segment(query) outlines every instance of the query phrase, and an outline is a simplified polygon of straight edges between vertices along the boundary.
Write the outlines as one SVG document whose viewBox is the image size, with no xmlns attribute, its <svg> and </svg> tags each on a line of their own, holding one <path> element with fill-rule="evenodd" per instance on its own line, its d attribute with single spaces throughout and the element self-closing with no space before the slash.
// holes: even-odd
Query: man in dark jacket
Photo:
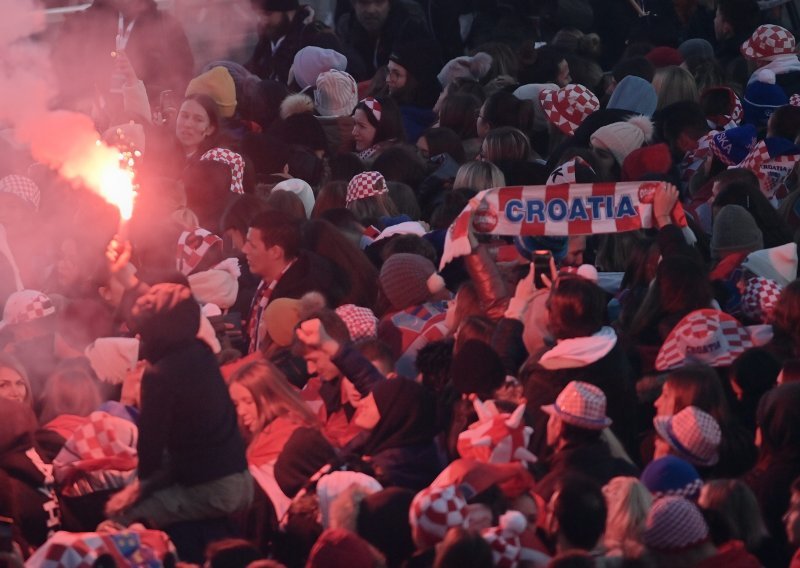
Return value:
<svg viewBox="0 0 800 568">
<path fill-rule="evenodd" d="M 313 46 L 331 49 L 341 52 L 339 40 L 324 24 L 315 20 L 313 10 L 307 6 L 300 6 L 297 0 L 253 0 L 253 5 L 258 15 L 258 24 L 259 40 L 250 59 L 245 65 L 248 70 L 264 79 L 270 79 L 286 84 L 295 55 L 302 47 Z"/>
</svg>

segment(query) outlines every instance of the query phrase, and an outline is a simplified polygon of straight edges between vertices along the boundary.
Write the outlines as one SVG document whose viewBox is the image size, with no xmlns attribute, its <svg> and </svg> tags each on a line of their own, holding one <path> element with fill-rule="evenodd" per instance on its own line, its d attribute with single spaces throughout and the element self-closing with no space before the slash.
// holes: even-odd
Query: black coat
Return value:
<svg viewBox="0 0 800 568">
<path fill-rule="evenodd" d="M 298 299 L 308 292 L 316 291 L 324 295 L 330 307 L 338 306 L 343 293 L 343 283 L 338 281 L 332 266 L 328 260 L 312 252 L 302 250 L 294 263 L 279 280 L 270 298 L 272 300 L 279 298 L 289 298 Z"/>
</svg>

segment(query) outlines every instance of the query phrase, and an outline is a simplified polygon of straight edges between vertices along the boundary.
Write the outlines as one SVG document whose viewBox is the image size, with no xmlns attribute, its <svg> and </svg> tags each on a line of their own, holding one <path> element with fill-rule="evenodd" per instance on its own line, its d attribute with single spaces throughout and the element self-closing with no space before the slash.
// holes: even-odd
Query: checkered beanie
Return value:
<svg viewBox="0 0 800 568">
<path fill-rule="evenodd" d="M 714 156 L 728 166 L 732 166 L 740 163 L 755 146 L 757 139 L 757 135 L 755 127 L 749 123 L 741 126 L 732 128 L 715 134 L 711 137 L 710 147 Z"/>
<path fill-rule="evenodd" d="M 707 413 L 693 406 L 689 406 L 672 416 L 656 416 L 653 421 L 657 433 L 665 441 L 682 457 L 694 465 L 703 466 L 714 466 L 719 460 L 719 447 L 721 440 L 721 430 L 716 420 Z"/>
<path fill-rule="evenodd" d="M 747 282 L 741 298 L 741 307 L 744 314 L 749 318 L 766 324 L 770 319 L 773 311 L 782 291 L 782 287 L 778 283 L 773 280 L 761 277 L 751 277 Z"/>
<path fill-rule="evenodd" d="M 215 246 L 221 247 L 223 242 L 221 238 L 206 230 L 201 228 L 196 228 L 191 231 L 183 231 L 178 239 L 177 250 L 176 268 L 183 274 L 188 276 L 196 270 L 203 260 L 206 254 Z"/>
<path fill-rule="evenodd" d="M 693 363 L 705 364 L 714 367 L 727 367 L 742 353 L 753 346 L 747 330 L 732 316 L 714 309 L 702 309 L 689 313 L 674 327 L 662 345 L 656 359 L 655 366 L 658 371 L 667 371 Z"/>
<path fill-rule="evenodd" d="M 373 311 L 368 308 L 363 307 L 352 304 L 347 304 L 339 306 L 335 310 L 336 314 L 340 317 L 345 324 L 349 332 L 352 341 L 357 341 L 363 339 L 377 339 L 377 332 L 378 320 Z"/>
<path fill-rule="evenodd" d="M 412 528 L 412 534 L 416 533 L 415 540 L 419 541 L 428 546 L 433 546 L 442 540 L 450 528 L 463 527 L 467 517 L 467 503 L 460 489 L 453 485 L 443 487 L 428 487 L 419 492 L 412 501 L 409 511 L 409 522 Z"/>
<path fill-rule="evenodd" d="M 379 280 L 381 288 L 395 310 L 400 310 L 425 303 L 433 293 L 440 291 L 434 288 L 436 272 L 434 265 L 430 260 L 420 255 L 408 253 L 396 253 L 389 257 L 384 263 L 380 271 Z"/>
<path fill-rule="evenodd" d="M 641 475 L 640 481 L 650 492 L 655 500 L 669 496 L 676 496 L 683 497 L 695 502 L 699 496 L 703 482 L 694 466 L 690 463 L 676 456 L 669 455 L 654 460 L 647 465 Z"/>
<path fill-rule="evenodd" d="M 40 203 L 40 191 L 36 183 L 28 177 L 13 174 L 3 177 L 0 181 L 0 192 L 14 195 L 33 206 L 38 211 Z"/>
<path fill-rule="evenodd" d="M 481 534 L 490 546 L 493 558 L 493 565 L 498 568 L 515 568 L 521 560 L 522 548 L 520 537 L 527 527 L 526 517 L 520 512 L 515 510 L 510 510 L 499 517 L 499 526 L 483 530 Z"/>
<path fill-rule="evenodd" d="M 244 160 L 241 155 L 228 149 L 216 147 L 209 150 L 201 156 L 200 160 L 214 161 L 226 164 L 231 170 L 231 182 L 230 191 L 237 194 L 243 194 L 244 190 L 243 186 Z"/>
<path fill-rule="evenodd" d="M 372 171 L 366 171 L 358 174 L 352 178 L 348 184 L 346 196 L 346 204 L 348 205 L 352 202 L 360 199 L 377 195 L 388 193 L 388 189 L 384 177 L 380 172 Z"/>
<path fill-rule="evenodd" d="M 540 102 L 549 121 L 565 134 L 571 136 L 578 127 L 588 116 L 600 108 L 600 103 L 597 97 L 587 88 L 579 84 L 571 84 L 558 90 L 544 89 L 539 94 Z"/>
<path fill-rule="evenodd" d="M 795 39 L 792 33 L 783 27 L 771 24 L 759 26 L 753 33 L 741 46 L 740 50 L 745 59 L 752 60 L 760 60 L 769 59 L 776 56 L 795 53 L 796 49 Z"/>
<path fill-rule="evenodd" d="M 3 314 L 3 318 L 0 322 L 0 330 L 6 326 L 26 323 L 55 314 L 56 310 L 50 298 L 43 293 L 35 290 L 21 290 L 10 295 L 4 307 Z"/>
<path fill-rule="evenodd" d="M 674 496 L 668 496 L 656 501 L 651 508 L 647 517 L 642 535 L 642 539 L 645 545 L 654 550 L 664 552 L 678 552 L 703 543 L 709 538 L 709 532 L 708 527 L 699 509 L 693 503 L 682 497 Z"/>
</svg>

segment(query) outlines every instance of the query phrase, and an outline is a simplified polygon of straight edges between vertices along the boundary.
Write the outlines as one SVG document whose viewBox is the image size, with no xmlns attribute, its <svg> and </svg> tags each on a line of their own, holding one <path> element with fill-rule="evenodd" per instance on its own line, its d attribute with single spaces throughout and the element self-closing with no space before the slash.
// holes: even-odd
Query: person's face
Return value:
<svg viewBox="0 0 800 568">
<path fill-rule="evenodd" d="M 559 66 L 558 71 L 558 75 L 556 81 L 559 87 L 564 87 L 570 84 L 572 81 L 568 63 L 566 60 L 562 60 Z"/>
<path fill-rule="evenodd" d="M 393 61 L 389 61 L 387 65 L 387 78 L 386 83 L 389 89 L 390 94 L 393 94 L 406 85 L 408 77 L 406 69 Z"/>
<path fill-rule="evenodd" d="M 731 34 L 732 30 L 730 24 L 724 18 L 719 9 L 717 9 L 715 15 L 714 22 L 714 26 L 715 36 L 717 40 L 727 39 Z"/>
<path fill-rule="evenodd" d="M 783 520 L 789 543 L 794 547 L 800 546 L 800 493 L 796 492 L 792 492 L 788 509 L 784 515 Z"/>
<path fill-rule="evenodd" d="M 675 394 L 669 383 L 670 382 L 665 382 L 662 388 L 661 394 L 654 403 L 657 416 L 668 416 L 674 414 L 675 404 Z"/>
<path fill-rule="evenodd" d="M 0 398 L 20 402 L 24 402 L 27 394 L 27 387 L 23 378 L 14 370 L 10 368 L 0 368 Z"/>
<path fill-rule="evenodd" d="M 430 151 L 429 146 L 427 140 L 423 135 L 417 140 L 416 146 L 418 153 L 423 160 L 428 161 L 430 158 Z"/>
<path fill-rule="evenodd" d="M 360 428 L 367 430 L 371 430 L 375 428 L 380 420 L 381 416 L 373 395 L 370 393 L 367 397 L 362 399 L 359 405 L 356 413 L 353 418 L 353 423 Z"/>
<path fill-rule="evenodd" d="M 263 241 L 261 231 L 255 228 L 249 228 L 246 240 L 241 250 L 245 255 L 251 272 L 263 278 L 270 278 L 272 275 L 272 270 L 274 262 L 272 247 L 267 248 Z"/>
<path fill-rule="evenodd" d="M 597 147 L 592 147 L 591 151 L 595 157 L 598 168 L 598 174 L 604 178 L 608 178 L 613 170 L 616 160 L 613 154 L 608 149 Z"/>
<path fill-rule="evenodd" d="M 389 0 L 352 0 L 356 18 L 360 24 L 364 27 L 367 32 L 374 33 L 379 32 L 384 25 L 389 16 L 390 6 Z"/>
<path fill-rule="evenodd" d="M 184 148 L 189 151 L 195 151 L 205 139 L 213 134 L 214 130 L 207 112 L 196 100 L 185 100 L 178 113 L 176 125 L 176 135 L 179 141 Z"/>
<path fill-rule="evenodd" d="M 361 151 L 368 149 L 373 145 L 376 133 L 376 128 L 368 121 L 366 112 L 361 109 L 357 109 L 354 114 L 354 124 L 352 133 L 355 141 L 356 150 Z"/>
<path fill-rule="evenodd" d="M 254 433 L 258 425 L 258 409 L 254 397 L 248 389 L 237 383 L 232 383 L 229 388 L 229 393 L 237 412 L 238 419 L 241 426 L 249 432 Z"/>
<path fill-rule="evenodd" d="M 547 424 L 547 430 L 546 441 L 548 446 L 553 447 L 557 446 L 561 431 L 561 420 L 558 416 L 551 414 L 549 417 Z"/>
<path fill-rule="evenodd" d="M 333 363 L 329 355 L 325 352 L 321 350 L 309 350 L 304 356 L 309 375 L 317 375 L 322 381 L 329 381 L 334 379 L 340 375 L 338 368 Z"/>
<path fill-rule="evenodd" d="M 585 250 L 586 248 L 586 236 L 573 236 L 568 239 L 568 248 L 567 253 L 561 263 L 562 266 L 578 267 L 583 264 Z"/>
<path fill-rule="evenodd" d="M 257 11 L 257 24 L 260 35 L 274 41 L 285 35 L 290 22 L 288 14 L 282 11 Z"/>
<path fill-rule="evenodd" d="M 486 107 L 485 103 L 481 107 L 478 116 L 476 120 L 476 126 L 478 137 L 482 139 L 486 136 L 491 129 L 491 125 L 488 120 L 484 119 Z"/>
</svg>

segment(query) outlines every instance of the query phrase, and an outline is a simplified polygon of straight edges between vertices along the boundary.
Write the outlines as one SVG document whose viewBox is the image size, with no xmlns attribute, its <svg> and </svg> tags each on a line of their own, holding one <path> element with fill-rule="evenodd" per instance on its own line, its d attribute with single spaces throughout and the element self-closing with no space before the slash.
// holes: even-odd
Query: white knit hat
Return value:
<svg viewBox="0 0 800 568">
<path fill-rule="evenodd" d="M 314 98 L 316 110 L 322 116 L 348 116 L 352 113 L 359 101 L 356 81 L 351 75 L 343 71 L 335 69 L 322 73 L 317 77 Z"/>
<path fill-rule="evenodd" d="M 272 191 L 287 191 L 298 196 L 303 204 L 305 212 L 307 218 L 310 218 L 315 202 L 315 198 L 313 190 L 309 184 L 303 180 L 298 178 L 290 178 L 279 183 L 274 186 Z"/>
<path fill-rule="evenodd" d="M 616 122 L 598 129 L 591 137 L 591 146 L 604 149 L 612 153 L 620 166 L 631 152 L 641 147 L 650 140 L 653 132 L 653 124 L 648 117 L 641 115 L 636 115 L 623 122 Z"/>
</svg>

